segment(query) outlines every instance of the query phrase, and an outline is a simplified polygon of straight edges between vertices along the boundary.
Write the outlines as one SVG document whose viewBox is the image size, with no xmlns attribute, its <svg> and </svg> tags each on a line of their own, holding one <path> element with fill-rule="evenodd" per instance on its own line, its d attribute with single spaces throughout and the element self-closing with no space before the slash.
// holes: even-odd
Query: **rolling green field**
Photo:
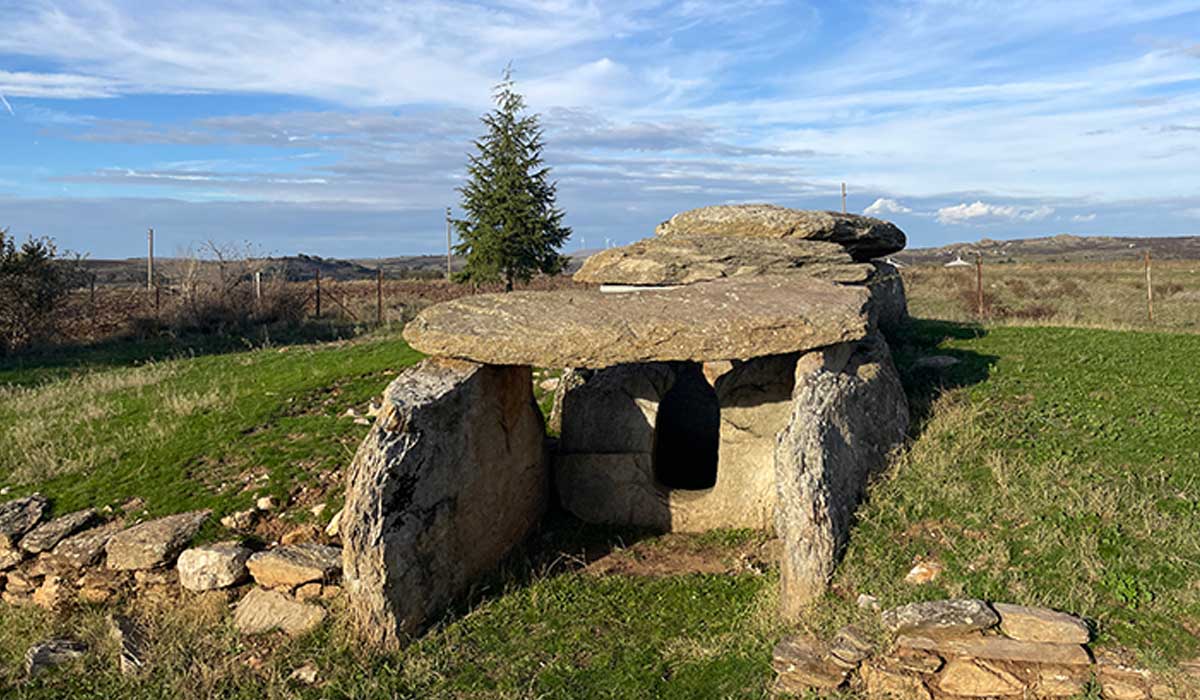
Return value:
<svg viewBox="0 0 1200 700">
<path fill-rule="evenodd" d="M 859 594 L 877 595 L 882 605 L 960 595 L 1054 607 L 1084 615 L 1096 625 L 1097 646 L 1126 649 L 1157 669 L 1200 654 L 1200 452 L 1200 335 L 1027 327 L 984 327 L 921 321 L 895 347 L 916 417 L 912 442 L 893 469 L 873 485 L 829 594 L 814 608 L 801 626 L 824 636 L 846 621 L 874 619 L 854 604 Z M 590 528 L 556 513 L 526 547 L 416 644 L 394 654 L 365 653 L 352 642 L 335 599 L 331 621 L 306 639 L 241 638 L 233 631 L 225 594 L 182 594 L 181 600 L 129 604 L 149 633 L 152 670 L 130 679 L 119 675 L 102 608 L 77 607 L 64 615 L 0 605 L 0 695 L 7 697 L 155 697 L 540 698 L 579 697 L 762 698 L 770 687 L 770 647 L 789 630 L 774 615 L 777 571 L 730 568 L 731 573 L 600 573 L 586 566 L 595 550 L 652 561 L 668 542 L 642 533 Z M 87 505 L 119 507 L 137 496 L 151 515 L 207 506 L 220 514 L 247 507 L 259 492 L 282 498 L 346 465 L 367 428 L 339 416 L 348 408 L 362 406 L 418 355 L 395 336 L 379 335 L 341 342 L 167 359 L 82 355 L 50 367 L 0 365 L 0 482 L 14 497 L 38 488 L 52 498 L 59 513 Z M 22 682 L 21 657 L 30 642 L 54 634 L 74 634 L 100 652 L 31 682 Z M 754 533 L 717 533 L 694 537 L 668 536 L 709 560 L 728 560 Z M 932 560 L 946 567 L 942 577 L 919 587 L 902 582 L 914 562 Z M 945 353 L 962 361 L 946 371 L 914 368 L 916 358 Z M 287 678 L 305 662 L 319 669 L 317 687 Z M 321 493 L 334 512 L 340 495 L 336 485 Z M 211 523 L 204 538 L 228 536 Z M 285 517 L 311 518 L 300 508 Z"/>
</svg>

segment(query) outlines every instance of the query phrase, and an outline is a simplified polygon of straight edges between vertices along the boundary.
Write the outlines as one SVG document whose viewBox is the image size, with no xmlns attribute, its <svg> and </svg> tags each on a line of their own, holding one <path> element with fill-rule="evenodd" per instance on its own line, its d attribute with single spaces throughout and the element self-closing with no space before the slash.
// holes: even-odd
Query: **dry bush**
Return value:
<svg viewBox="0 0 1200 700">
<path fill-rule="evenodd" d="M 61 257 L 52 240 L 31 238 L 18 247 L 6 229 L 0 228 L 0 356 L 29 346 L 48 342 L 62 323 L 60 312 L 64 306 L 69 293 L 79 282 L 78 266 L 75 261 Z"/>
<path fill-rule="evenodd" d="M 204 245 L 199 254 L 190 253 L 185 257 L 178 282 L 162 294 L 160 310 L 154 318 L 142 318 L 135 324 L 135 331 L 144 332 L 164 325 L 175 333 L 236 334 L 258 326 L 299 323 L 305 316 L 307 299 L 302 288 L 287 282 L 284 276 L 267 276 L 263 274 L 267 261 L 248 250 L 210 242 Z"/>
</svg>

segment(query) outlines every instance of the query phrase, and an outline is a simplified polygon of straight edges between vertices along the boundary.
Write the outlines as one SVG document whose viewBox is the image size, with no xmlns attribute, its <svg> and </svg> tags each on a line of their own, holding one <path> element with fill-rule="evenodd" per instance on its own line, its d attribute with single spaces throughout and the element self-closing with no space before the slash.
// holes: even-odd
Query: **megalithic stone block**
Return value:
<svg viewBox="0 0 1200 700">
<path fill-rule="evenodd" d="M 386 390 L 380 415 L 358 451 L 348 474 L 347 496 L 341 521 L 345 582 L 351 614 L 365 640 L 388 646 L 402 645 L 480 578 L 491 571 L 535 526 L 546 508 L 548 485 L 542 417 L 533 400 L 531 370 L 526 366 L 492 366 L 452 360 L 430 359 L 403 372 Z"/>
</svg>

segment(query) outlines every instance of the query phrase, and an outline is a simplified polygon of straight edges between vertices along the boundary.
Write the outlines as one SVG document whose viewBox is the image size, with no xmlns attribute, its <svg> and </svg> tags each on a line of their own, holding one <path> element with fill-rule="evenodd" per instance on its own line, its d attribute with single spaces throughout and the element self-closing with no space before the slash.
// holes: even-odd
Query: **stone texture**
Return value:
<svg viewBox="0 0 1200 700">
<path fill-rule="evenodd" d="M 905 605 L 885 611 L 881 616 L 881 621 L 885 628 L 896 634 L 937 638 L 962 635 L 994 627 L 999 621 L 999 617 L 986 602 L 974 599 L 951 599 Z"/>
<path fill-rule="evenodd" d="M 895 266 L 882 261 L 872 261 L 873 270 L 865 283 L 869 291 L 867 311 L 872 327 L 877 327 L 888 333 L 896 332 L 909 322 L 906 293 L 902 276 Z"/>
<path fill-rule="evenodd" d="M 1000 629 L 1007 636 L 1016 640 L 1070 644 L 1086 644 L 1090 638 L 1090 631 L 1083 621 L 1072 615 L 1043 608 L 1035 608 L 994 602 L 993 607 L 1000 617 Z"/>
<path fill-rule="evenodd" d="M 341 525 L 348 607 L 364 638 L 380 644 L 396 645 L 416 632 L 497 563 L 537 525 L 546 507 L 548 489 L 543 420 L 533 398 L 531 370 L 527 367 L 482 366 L 460 361 L 430 359 L 404 371 L 386 390 L 380 416 L 359 449 L 349 471 L 346 501 Z"/>
<path fill-rule="evenodd" d="M 881 700 L 931 700 L 931 694 L 921 678 L 909 674 L 881 662 L 870 660 L 863 663 L 859 672 L 865 689 L 869 698 Z"/>
<path fill-rule="evenodd" d="M 905 234 L 894 224 L 870 217 L 827 211 L 797 210 L 766 204 L 739 204 L 703 207 L 679 213 L 657 227 L 656 234 L 660 236 L 704 235 L 742 236 L 781 239 L 802 239 L 833 242 L 842 246 L 857 260 L 867 260 L 891 254 L 903 249 L 906 243 Z"/>
<path fill-rule="evenodd" d="M 247 565 L 251 575 L 259 585 L 268 588 L 282 588 L 291 589 L 309 582 L 320 582 L 335 579 L 342 566 L 342 550 L 337 547 L 308 543 L 282 546 L 255 554 L 249 558 Z"/>
<path fill-rule="evenodd" d="M 0 571 L 5 571 L 14 567 L 21 563 L 25 557 L 25 553 L 19 549 L 0 548 Z"/>
<path fill-rule="evenodd" d="M 68 537 L 55 546 L 51 553 L 54 560 L 63 566 L 72 569 L 79 569 L 98 564 L 103 556 L 108 541 L 121 530 L 122 526 L 121 522 L 111 522 L 104 525 L 84 531 Z"/>
<path fill-rule="evenodd" d="M 25 657 L 25 667 L 27 675 L 32 678 L 48 668 L 64 664 L 81 657 L 87 650 L 87 645 L 80 641 L 69 639 L 51 639 L 34 644 L 28 648 Z"/>
<path fill-rule="evenodd" d="M 778 674 L 775 691 L 798 694 L 812 688 L 823 689 L 837 688 L 845 682 L 848 674 L 847 670 L 827 660 L 825 649 L 813 640 L 801 637 L 791 637 L 781 641 L 774 647 L 772 665 Z"/>
<path fill-rule="evenodd" d="M 885 341 L 877 334 L 855 345 L 829 348 L 804 355 L 797 361 L 790 417 L 776 445 L 774 482 L 777 490 L 776 531 L 785 544 L 781 568 L 781 603 L 784 616 L 796 620 L 805 606 L 823 592 L 849 535 L 850 523 L 870 475 L 885 468 L 891 451 L 904 440 L 909 420 L 907 400 Z"/>
<path fill-rule="evenodd" d="M 170 564 L 190 540 L 210 514 L 209 510 L 202 510 L 168 516 L 136 525 L 114 535 L 108 541 L 105 547 L 108 568 L 120 570 L 134 570 L 149 569 Z"/>
<path fill-rule="evenodd" d="M 723 371 L 704 374 L 698 364 L 654 363 L 618 366 L 597 371 L 587 381 L 566 393 L 555 481 L 563 506 L 586 522 L 647 527 L 660 530 L 703 531 L 719 527 L 772 529 L 776 499 L 774 463 L 776 436 L 788 423 L 796 357 L 792 354 L 729 363 Z M 698 440 L 716 439 L 717 468 L 714 483 L 705 488 L 673 488 L 663 483 L 659 469 L 670 467 L 655 460 L 670 460 L 669 451 L 658 438 L 661 403 L 681 380 L 693 385 L 709 384 L 719 415 L 718 423 L 693 427 Z M 685 402 L 689 414 L 697 401 Z M 717 363 L 706 365 L 713 371 Z"/>
<path fill-rule="evenodd" d="M 797 273 L 841 283 L 864 283 L 874 271 L 870 264 L 856 263 L 842 246 L 830 242 L 793 239 L 748 238 L 717 235 L 679 235 L 646 239 L 626 246 L 604 250 L 589 257 L 573 278 L 578 282 L 620 285 L 670 285 L 689 284 L 731 277 Z"/>
<path fill-rule="evenodd" d="M 951 659 L 938 675 L 936 682 L 939 689 L 943 692 L 962 697 L 979 697 L 984 698 L 1000 696 L 1020 695 L 1025 687 L 1020 679 L 1003 669 L 966 659 Z"/>
<path fill-rule="evenodd" d="M 870 656 L 874 650 L 874 644 L 868 635 L 861 629 L 853 625 L 849 625 L 840 629 L 830 643 L 829 653 L 834 656 L 848 663 L 857 665 Z"/>
<path fill-rule="evenodd" d="M 27 552 L 35 554 L 52 549 L 63 539 L 96 522 L 97 516 L 95 509 L 88 509 L 67 514 L 36 526 L 23 537 L 20 542 L 20 547 Z"/>
<path fill-rule="evenodd" d="M 110 637 L 119 649 L 118 666 L 123 675 L 134 675 L 141 671 L 146 665 L 146 648 L 147 644 L 144 633 L 138 625 L 131 619 L 122 615 L 110 614 L 108 618 Z"/>
<path fill-rule="evenodd" d="M 1033 688 L 1035 695 L 1040 698 L 1073 698 L 1083 696 L 1091 672 L 1077 668 L 1048 666 L 1039 668 Z"/>
<path fill-rule="evenodd" d="M 554 390 L 552 405 L 547 421 L 547 433 L 553 435 L 561 435 L 562 429 L 562 419 L 565 397 L 571 391 L 583 385 L 592 374 L 591 370 L 568 368 L 564 369 Z"/>
<path fill-rule="evenodd" d="M 715 281 L 665 290 L 607 294 L 592 289 L 474 295 L 430 306 L 404 328 L 404 338 L 415 348 L 429 355 L 462 358 L 492 365 L 521 365 L 599 368 L 624 363 L 662 361 L 697 361 L 744 359 L 799 351 L 862 338 L 867 329 L 867 290 L 799 276 L 764 276 Z"/>
<path fill-rule="evenodd" d="M 42 518 L 48 506 L 48 500 L 38 492 L 29 496 L 11 500 L 0 505 L 0 549 L 16 549 L 22 536 L 36 525 Z"/>
<path fill-rule="evenodd" d="M 1067 666 L 1078 666 L 1090 664 L 1090 657 L 1084 647 L 1076 644 L 1057 644 L 1014 640 L 999 636 L 948 637 L 932 638 L 925 636 L 900 635 L 896 642 L 897 646 L 936 652 L 945 656 L 965 656 L 982 659 L 1012 662 L 1057 664 Z M 944 636 L 951 627 L 938 627 Z M 964 622 L 963 627 L 975 626 Z"/>
<path fill-rule="evenodd" d="M 40 586 L 34 592 L 31 599 L 34 604 L 48 610 L 55 610 L 66 602 L 68 590 L 61 577 L 54 575 L 48 575 L 43 580 Z"/>
<path fill-rule="evenodd" d="M 326 616 L 326 611 L 320 606 L 298 602 L 277 591 L 254 588 L 238 603 L 234 615 L 234 624 L 236 629 L 243 634 L 260 634 L 279 629 L 292 636 L 297 636 L 308 632 L 319 626 Z"/>
<path fill-rule="evenodd" d="M 252 554 L 250 550 L 236 542 L 223 542 L 184 550 L 179 556 L 176 564 L 180 585 L 189 590 L 198 592 L 228 587 L 244 581 L 248 573 L 246 563 Z"/>
</svg>

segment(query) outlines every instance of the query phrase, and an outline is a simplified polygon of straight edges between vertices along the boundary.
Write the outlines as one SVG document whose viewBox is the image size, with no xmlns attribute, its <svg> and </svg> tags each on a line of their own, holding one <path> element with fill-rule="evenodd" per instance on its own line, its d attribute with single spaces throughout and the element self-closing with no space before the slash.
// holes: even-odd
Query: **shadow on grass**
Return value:
<svg viewBox="0 0 1200 700">
<path fill-rule="evenodd" d="M 983 382 L 987 379 L 999 357 L 966 350 L 940 347 L 946 340 L 966 340 L 984 337 L 988 331 L 978 325 L 930 319 L 913 319 L 908 326 L 888 336 L 895 361 L 908 397 L 911 417 L 909 436 L 913 441 L 920 436 L 931 416 L 932 407 L 939 396 L 946 391 Z M 958 362 L 948 367 L 924 366 L 920 360 L 934 356 L 951 357 Z"/>
<path fill-rule="evenodd" d="M 308 321 L 299 325 L 258 328 L 246 333 L 204 334 L 199 333 L 178 335 L 166 331 L 150 336 L 128 335 L 89 344 L 35 349 L 0 358 L 0 385 L 19 386 L 34 385 L 80 371 L 118 368 L 182 357 L 194 357 L 244 351 L 264 347 L 277 347 L 348 339 L 361 334 L 363 328 L 348 324 L 330 321 Z"/>
</svg>

